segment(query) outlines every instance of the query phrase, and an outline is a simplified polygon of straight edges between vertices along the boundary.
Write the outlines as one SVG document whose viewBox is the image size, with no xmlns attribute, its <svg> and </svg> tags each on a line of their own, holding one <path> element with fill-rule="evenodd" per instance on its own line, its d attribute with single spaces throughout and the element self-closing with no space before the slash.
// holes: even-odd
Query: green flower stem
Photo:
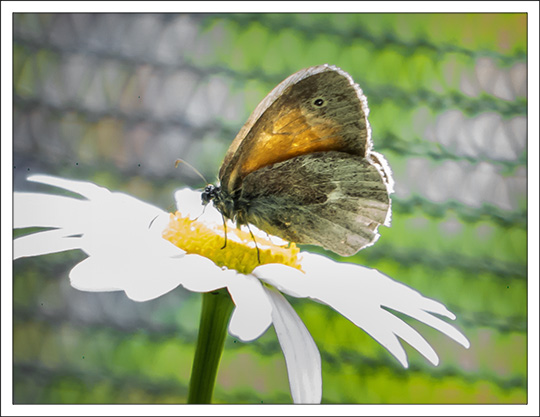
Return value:
<svg viewBox="0 0 540 417">
<path fill-rule="evenodd" d="M 201 317 L 196 350 L 192 370 L 189 389 L 188 400 L 188 404 L 210 404 L 211 402 L 218 368 L 222 353 L 227 332 L 228 322 L 234 306 L 229 294 L 225 288 L 220 290 L 208 293 L 203 293 L 203 299 Z"/>
</svg>

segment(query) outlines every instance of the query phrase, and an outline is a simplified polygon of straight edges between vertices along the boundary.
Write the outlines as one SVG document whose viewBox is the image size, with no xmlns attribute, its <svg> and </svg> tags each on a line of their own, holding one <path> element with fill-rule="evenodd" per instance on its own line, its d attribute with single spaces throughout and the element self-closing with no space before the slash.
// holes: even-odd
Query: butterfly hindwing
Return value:
<svg viewBox="0 0 540 417">
<path fill-rule="evenodd" d="M 319 245 L 345 256 L 352 255 L 362 248 L 373 244 L 378 238 L 377 228 L 381 224 L 388 224 L 390 215 L 389 185 L 383 176 L 391 174 L 384 172 L 385 166 L 378 166 L 379 160 L 375 161 L 362 157 L 341 152 L 319 152 L 296 157 L 255 171 L 244 178 L 241 194 L 238 199 L 239 217 L 242 222 L 246 221 L 269 233 L 294 242 Z"/>
</svg>

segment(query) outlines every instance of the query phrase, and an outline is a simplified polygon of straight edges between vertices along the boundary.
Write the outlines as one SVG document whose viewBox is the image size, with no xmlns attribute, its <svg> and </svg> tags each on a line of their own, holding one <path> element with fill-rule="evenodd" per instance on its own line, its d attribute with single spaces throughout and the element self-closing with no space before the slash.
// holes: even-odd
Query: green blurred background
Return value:
<svg viewBox="0 0 540 417">
<path fill-rule="evenodd" d="M 91 181 L 173 210 L 173 191 L 186 183 L 194 188 L 204 185 L 188 168 L 174 169 L 175 158 L 185 158 L 213 182 L 227 147 L 258 102 L 282 79 L 304 67 L 331 63 L 349 72 L 368 97 L 375 149 L 387 156 L 396 180 L 391 228 L 382 227 L 378 243 L 345 260 L 373 267 L 447 305 L 457 316 L 456 324 L 469 338 L 472 346 L 468 351 L 435 331 L 409 320 L 433 344 L 442 362 L 435 368 L 407 345 L 411 367 L 407 371 L 376 342 L 330 308 L 309 301 L 290 299 L 321 349 L 323 373 L 323 403 L 525 403 L 527 399 L 527 222 L 526 161 L 527 71 L 526 14 L 14 14 L 14 189 L 51 191 L 49 187 L 26 183 L 27 174 L 44 173 Z M 68 270 L 85 256 L 77 251 L 14 261 L 14 403 L 185 403 L 201 304 L 200 295 L 179 289 L 151 302 L 135 303 L 121 293 L 84 293 L 69 287 Z M 255 342 L 246 344 L 228 336 L 214 396 L 218 403 L 291 403 L 285 363 L 273 328 Z"/>
</svg>

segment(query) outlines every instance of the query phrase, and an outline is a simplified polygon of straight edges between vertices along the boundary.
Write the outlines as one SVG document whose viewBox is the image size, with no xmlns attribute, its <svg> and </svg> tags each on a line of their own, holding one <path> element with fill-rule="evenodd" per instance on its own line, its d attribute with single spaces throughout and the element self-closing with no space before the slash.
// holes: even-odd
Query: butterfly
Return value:
<svg viewBox="0 0 540 417">
<path fill-rule="evenodd" d="M 202 193 L 202 202 L 205 206 L 211 201 L 222 216 L 235 222 L 238 227 L 251 224 L 268 233 L 298 244 L 318 245 L 344 256 L 349 256 L 374 243 L 379 238 L 378 225 L 390 226 L 391 202 L 389 195 L 393 192 L 393 180 L 389 165 L 381 154 L 372 151 L 371 130 L 367 117 L 369 112 L 367 100 L 362 91 L 349 74 L 339 68 L 325 64 L 304 69 L 292 74 L 273 89 L 255 109 L 230 146 L 219 171 L 219 185 L 207 185 Z"/>
</svg>

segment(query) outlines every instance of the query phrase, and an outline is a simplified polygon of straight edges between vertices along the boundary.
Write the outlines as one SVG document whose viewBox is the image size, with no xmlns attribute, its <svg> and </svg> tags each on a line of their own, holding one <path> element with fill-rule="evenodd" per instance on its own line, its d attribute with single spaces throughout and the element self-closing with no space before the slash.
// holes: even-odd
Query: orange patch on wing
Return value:
<svg viewBox="0 0 540 417">
<path fill-rule="evenodd" d="M 317 152 L 338 151 L 344 148 L 343 140 L 339 133 L 340 126 L 332 123 L 331 119 L 325 120 L 318 120 L 310 124 L 299 109 L 288 113 L 274 121 L 267 131 L 260 132 L 252 148 L 243 158 L 238 174 L 242 178 L 250 173 L 269 165 L 287 160 L 297 156 Z"/>
</svg>

